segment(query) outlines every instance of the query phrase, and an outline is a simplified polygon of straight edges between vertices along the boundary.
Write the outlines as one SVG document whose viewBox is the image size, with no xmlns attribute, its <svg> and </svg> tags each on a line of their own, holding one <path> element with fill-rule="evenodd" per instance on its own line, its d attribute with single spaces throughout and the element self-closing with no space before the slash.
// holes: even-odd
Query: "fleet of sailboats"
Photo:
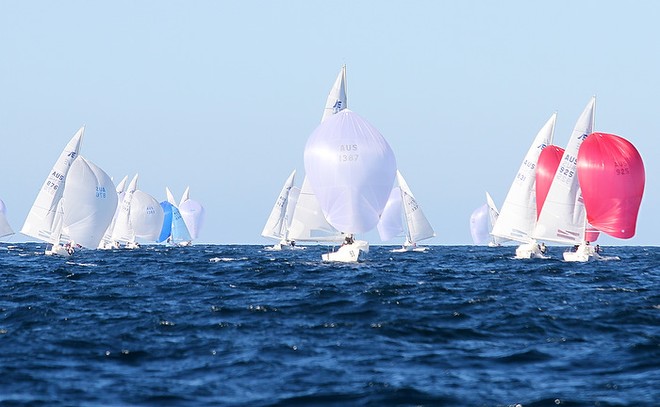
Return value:
<svg viewBox="0 0 660 407">
<path fill-rule="evenodd" d="M 486 191 L 486 202 L 470 215 L 470 230 L 474 243 L 498 246 L 507 241 L 519 242 L 515 258 L 547 258 L 545 241 L 569 246 L 562 255 L 564 261 L 586 261 L 617 258 L 601 256 L 595 242 L 601 232 L 623 240 L 634 236 L 645 183 L 645 170 L 641 156 L 633 144 L 621 136 L 594 132 L 595 100 L 592 96 L 578 119 L 565 148 L 553 144 L 557 113 L 553 114 L 535 136 L 522 162 L 499 212 L 490 194 Z M 302 248 L 297 242 L 328 243 L 341 246 L 322 255 L 324 261 L 355 262 L 364 260 L 369 250 L 369 242 L 355 238 L 376 228 L 383 242 L 399 236 L 405 237 L 402 246 L 392 252 L 425 251 L 418 243 L 435 236 L 434 230 L 397 166 L 395 154 L 381 133 L 362 117 L 347 108 L 346 69 L 343 65 L 328 95 L 319 126 L 310 135 L 303 149 L 305 174 L 300 188 L 295 185 L 296 171 L 292 171 L 282 187 L 260 235 L 277 240 L 272 250 Z M 187 187 L 178 205 L 169 188 L 165 188 L 167 199 L 161 202 L 137 187 L 138 174 L 128 184 L 125 176 L 116 186 L 105 171 L 79 153 L 84 132 L 82 126 L 65 146 L 42 185 L 20 231 L 24 235 L 48 243 L 46 254 L 70 256 L 76 248 L 99 249 L 138 248 L 140 241 L 187 246 L 197 239 L 205 217 L 205 208 L 191 197 Z M 0 238 L 15 234 L 7 220 L 5 203 L 0 199 Z"/>
</svg>

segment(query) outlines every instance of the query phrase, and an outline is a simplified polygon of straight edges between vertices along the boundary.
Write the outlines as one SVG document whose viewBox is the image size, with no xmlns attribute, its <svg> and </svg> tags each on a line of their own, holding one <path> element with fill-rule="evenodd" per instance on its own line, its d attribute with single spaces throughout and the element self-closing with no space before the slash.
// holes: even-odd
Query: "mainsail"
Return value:
<svg viewBox="0 0 660 407">
<path fill-rule="evenodd" d="M 553 113 L 536 135 L 525 156 L 514 179 L 503 204 L 497 221 L 493 227 L 492 235 L 524 243 L 533 242 L 532 234 L 536 220 L 536 182 L 535 169 L 539 155 L 546 146 L 552 143 L 557 114 Z"/>
<path fill-rule="evenodd" d="M 578 244 L 584 240 L 586 227 L 585 211 L 577 175 L 577 157 L 580 146 L 587 136 L 593 132 L 595 112 L 595 97 L 592 97 L 577 121 L 562 157 L 559 167 L 556 172 L 539 216 L 533 235 L 540 240 L 547 240 L 567 244 Z"/>
<path fill-rule="evenodd" d="M 52 242 L 54 239 L 55 217 L 64 189 L 64 185 L 67 173 L 75 158 L 78 156 L 85 127 L 81 127 L 74 135 L 68 143 L 60 155 L 43 184 L 27 216 L 21 231 L 22 234 L 47 242 Z"/>
</svg>

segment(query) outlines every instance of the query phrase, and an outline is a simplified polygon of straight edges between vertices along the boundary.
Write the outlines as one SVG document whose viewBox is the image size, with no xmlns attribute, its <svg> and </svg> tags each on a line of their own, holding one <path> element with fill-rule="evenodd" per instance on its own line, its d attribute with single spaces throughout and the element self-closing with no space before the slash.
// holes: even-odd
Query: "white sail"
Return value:
<svg viewBox="0 0 660 407">
<path fill-rule="evenodd" d="M 552 143 L 556 119 L 556 112 L 552 115 L 536 135 L 524 158 L 509 190 L 492 231 L 493 236 L 512 240 L 523 243 L 529 243 L 533 241 L 532 235 L 536 221 L 536 175 L 535 170 L 540 152 L 548 145 Z"/>
<path fill-rule="evenodd" d="M 98 166 L 79 155 L 73 162 L 68 172 L 64 186 L 62 205 L 63 216 L 62 223 L 62 233 L 75 243 L 87 248 L 97 248 L 104 234 L 114 215 L 117 205 L 117 196 L 114 185 L 110 177 Z"/>
<path fill-rule="evenodd" d="M 303 179 L 302 187 L 299 191 L 298 200 L 290 218 L 289 239 L 299 241 L 308 242 L 313 241 L 340 242 L 344 240 L 344 235 L 328 223 L 310 185 L 306 175 Z M 333 115 L 343 110 L 348 106 L 348 102 L 346 94 L 346 65 L 343 65 L 335 81 L 331 88 L 323 110 L 322 122 Z"/>
<path fill-rule="evenodd" d="M 578 150 L 584 139 L 593 132 L 595 113 L 595 97 L 592 97 L 577 121 L 552 182 L 542 209 L 539 216 L 534 233 L 534 238 L 568 244 L 580 243 L 584 239 L 586 216 L 579 187 L 576 169 Z"/>
<path fill-rule="evenodd" d="M 133 194 L 130 204 L 130 223 L 136 238 L 142 239 L 149 241 L 156 242 L 159 238 L 163 223 L 164 215 L 163 209 L 155 198 L 146 192 L 137 189 Z"/>
<path fill-rule="evenodd" d="M 189 187 L 185 190 L 178 208 L 190 233 L 192 239 L 197 239 L 205 221 L 205 208 L 197 201 L 190 198 Z"/>
<path fill-rule="evenodd" d="M 133 199 L 133 196 L 137 188 L 138 175 L 136 174 L 129 184 L 124 193 L 123 198 L 121 201 L 119 212 L 117 215 L 111 237 L 111 242 L 131 243 L 135 243 L 135 233 L 130 222 L 130 217 L 131 203 Z"/>
<path fill-rule="evenodd" d="M 268 218 L 261 235 L 265 237 L 273 238 L 278 240 L 284 238 L 287 234 L 290 220 L 292 213 L 287 213 L 287 209 L 292 205 L 289 205 L 289 196 L 294 184 L 296 171 L 294 170 L 286 180 Z"/>
<path fill-rule="evenodd" d="M 398 186 L 394 187 L 377 225 L 380 237 L 384 240 L 389 240 L 403 232 L 406 236 L 406 240 L 403 246 L 414 245 L 418 242 L 436 236 L 433 229 L 402 175 L 398 170 L 396 176 Z M 398 192 L 399 197 L 395 196 Z"/>
<path fill-rule="evenodd" d="M 499 217 L 499 211 L 496 206 L 493 199 L 487 191 L 486 194 L 486 204 L 488 208 L 488 231 L 490 240 L 489 245 L 496 246 L 501 244 L 509 240 L 509 239 L 496 236 L 492 235 L 492 230 L 497 221 Z"/>
<path fill-rule="evenodd" d="M 377 129 L 349 109 L 345 109 L 322 122 L 310 136 L 305 147 L 304 157 L 305 169 L 311 185 L 327 220 L 333 227 L 346 233 L 364 233 L 376 227 L 392 188 L 396 172 L 396 159 L 389 145 Z"/>
<path fill-rule="evenodd" d="M 176 206 L 176 201 L 173 194 L 172 193 L 168 187 L 166 187 L 166 191 L 167 203 L 168 201 L 171 205 Z M 186 192 L 188 192 L 188 189 L 186 189 Z"/>
<path fill-rule="evenodd" d="M 112 234 L 118 215 L 120 211 L 127 184 L 128 176 L 124 176 L 124 177 L 117 185 L 115 189 L 117 197 L 117 206 L 115 212 L 111 221 L 105 232 L 103 237 L 100 242 L 98 248 L 103 249 L 119 248 L 114 245 L 112 238 Z"/>
<path fill-rule="evenodd" d="M 298 194 L 297 201 L 289 227 L 289 232 L 288 236 L 290 240 L 305 242 L 340 242 L 344 240 L 344 235 L 328 223 L 319 204 L 318 200 L 312 191 L 311 186 L 306 176 Z"/>
<path fill-rule="evenodd" d="M 430 223 L 424 214 L 422 209 L 416 200 L 402 175 L 397 170 L 397 179 L 402 195 L 402 200 L 407 228 L 407 243 L 411 244 L 415 244 L 420 241 L 434 237 L 435 233 Z"/>
<path fill-rule="evenodd" d="M 405 231 L 402 213 L 403 211 L 402 194 L 399 186 L 395 186 L 391 192 L 385 207 L 381 215 L 380 221 L 377 225 L 377 229 L 381 240 L 388 241 L 398 236 L 403 236 Z"/>
<path fill-rule="evenodd" d="M 84 127 L 81 127 L 70 140 L 58 158 L 40 190 L 27 216 L 21 231 L 25 235 L 50 243 L 53 239 L 53 224 L 57 208 L 63 193 L 66 176 L 73 161 L 78 156 L 82 138 L 84 131 Z"/>
<path fill-rule="evenodd" d="M 346 66 L 343 65 L 328 95 L 324 109 L 321 121 L 322 122 L 331 116 L 347 108 L 346 77 Z"/>
<path fill-rule="evenodd" d="M 0 237 L 8 236 L 14 234 L 14 232 L 9 223 L 7 219 L 7 211 L 5 203 L 0 198 Z"/>
<path fill-rule="evenodd" d="M 491 237 L 489 227 L 489 208 L 487 202 L 473 211 L 470 217 L 470 230 L 472 239 L 474 244 L 483 244 L 489 241 Z"/>
</svg>

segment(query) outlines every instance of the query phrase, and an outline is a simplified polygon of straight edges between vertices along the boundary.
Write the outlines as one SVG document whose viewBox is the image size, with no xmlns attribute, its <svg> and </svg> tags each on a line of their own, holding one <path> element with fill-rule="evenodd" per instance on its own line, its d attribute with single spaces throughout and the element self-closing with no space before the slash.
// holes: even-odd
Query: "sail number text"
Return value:
<svg viewBox="0 0 660 407">
<path fill-rule="evenodd" d="M 107 191 L 105 187 L 101 186 L 96 186 L 96 198 L 106 198 L 107 196 Z"/>
<path fill-rule="evenodd" d="M 339 148 L 339 162 L 352 162 L 357 161 L 359 156 L 358 151 L 358 144 L 342 144 Z"/>
</svg>

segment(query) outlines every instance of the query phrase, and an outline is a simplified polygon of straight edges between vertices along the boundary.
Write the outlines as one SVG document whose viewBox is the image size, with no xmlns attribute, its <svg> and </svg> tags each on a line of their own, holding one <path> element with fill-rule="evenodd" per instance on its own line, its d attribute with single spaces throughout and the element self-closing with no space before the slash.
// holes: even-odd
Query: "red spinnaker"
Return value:
<svg viewBox="0 0 660 407">
<path fill-rule="evenodd" d="M 642 159 L 638 151 L 630 142 L 623 138 L 612 134 L 600 133 L 592 133 L 581 144 L 578 154 L 577 173 L 587 215 L 588 222 L 597 229 L 614 237 L 626 239 L 634 236 L 639 208 L 643 194 L 645 182 L 645 172 Z"/>
<path fill-rule="evenodd" d="M 560 147 L 553 145 L 548 145 L 542 150 L 538 159 L 535 173 L 536 179 L 536 197 L 537 219 L 541 211 L 551 185 L 555 174 L 565 150 Z"/>
</svg>

